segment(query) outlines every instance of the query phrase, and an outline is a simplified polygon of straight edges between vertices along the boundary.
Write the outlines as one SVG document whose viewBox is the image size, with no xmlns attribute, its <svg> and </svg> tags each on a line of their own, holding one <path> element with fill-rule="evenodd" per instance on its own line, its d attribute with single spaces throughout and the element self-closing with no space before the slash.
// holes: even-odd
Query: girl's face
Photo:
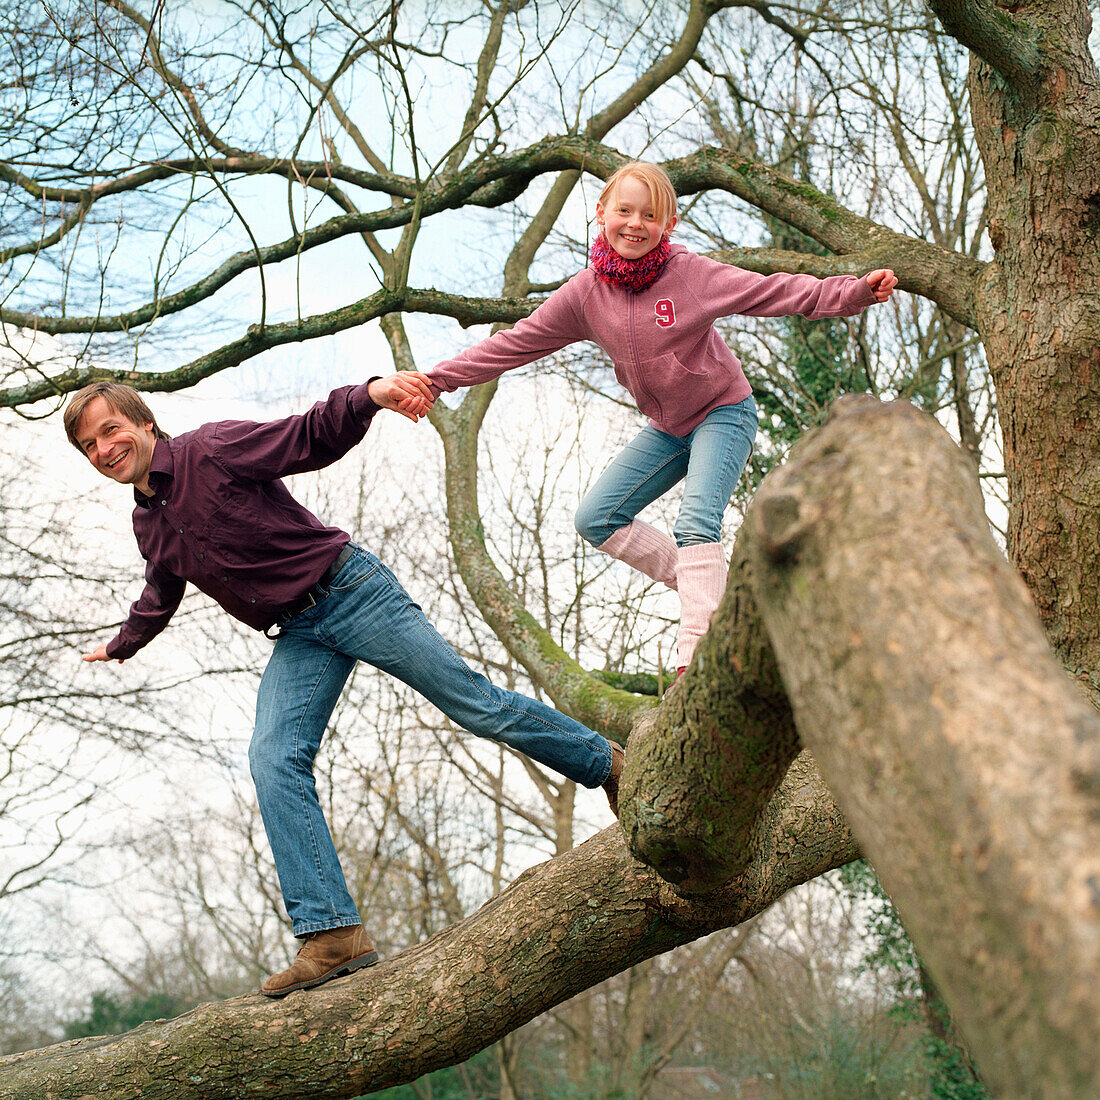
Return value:
<svg viewBox="0 0 1100 1100">
<path fill-rule="evenodd" d="M 648 253 L 660 242 L 663 235 L 676 225 L 675 217 L 667 225 L 659 223 L 653 212 L 653 205 L 648 186 L 641 180 L 632 176 L 626 176 L 618 184 L 607 209 L 597 202 L 597 221 L 603 228 L 609 244 L 624 259 L 639 259 Z"/>
</svg>

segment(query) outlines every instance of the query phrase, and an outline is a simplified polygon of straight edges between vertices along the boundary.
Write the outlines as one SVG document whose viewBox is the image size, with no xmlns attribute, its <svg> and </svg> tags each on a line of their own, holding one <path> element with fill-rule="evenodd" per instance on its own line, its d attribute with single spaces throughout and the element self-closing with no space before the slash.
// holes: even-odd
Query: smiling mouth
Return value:
<svg viewBox="0 0 1100 1100">
<path fill-rule="evenodd" d="M 113 470 L 120 462 L 127 457 L 131 449 L 127 449 L 113 460 L 107 463 L 108 467 Z"/>
</svg>

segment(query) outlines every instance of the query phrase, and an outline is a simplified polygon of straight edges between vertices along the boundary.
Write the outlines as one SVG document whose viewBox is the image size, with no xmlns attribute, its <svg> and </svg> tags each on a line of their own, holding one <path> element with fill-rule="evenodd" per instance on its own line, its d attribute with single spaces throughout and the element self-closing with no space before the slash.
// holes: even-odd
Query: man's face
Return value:
<svg viewBox="0 0 1100 1100">
<path fill-rule="evenodd" d="M 104 397 L 98 396 L 89 403 L 76 430 L 76 439 L 94 467 L 103 475 L 122 484 L 131 484 L 148 494 L 150 490 L 148 479 L 150 464 L 155 444 L 152 421 L 139 426 L 111 408 Z"/>
</svg>

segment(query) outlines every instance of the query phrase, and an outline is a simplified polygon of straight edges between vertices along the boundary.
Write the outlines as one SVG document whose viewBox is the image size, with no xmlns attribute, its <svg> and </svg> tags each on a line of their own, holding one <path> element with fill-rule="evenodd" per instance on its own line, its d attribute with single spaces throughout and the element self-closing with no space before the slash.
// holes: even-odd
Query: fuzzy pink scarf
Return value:
<svg viewBox="0 0 1100 1100">
<path fill-rule="evenodd" d="M 607 284 L 623 288 L 632 293 L 637 293 L 646 289 L 659 277 L 670 256 L 670 241 L 666 233 L 658 244 L 642 257 L 634 260 L 623 258 L 610 244 L 602 230 L 592 244 L 590 255 L 591 267 L 599 279 Z"/>
</svg>

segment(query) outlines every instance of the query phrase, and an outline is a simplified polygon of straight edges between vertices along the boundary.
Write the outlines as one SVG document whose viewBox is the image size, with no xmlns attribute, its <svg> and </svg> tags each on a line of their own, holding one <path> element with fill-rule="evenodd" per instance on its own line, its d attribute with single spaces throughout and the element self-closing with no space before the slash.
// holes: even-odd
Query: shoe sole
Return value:
<svg viewBox="0 0 1100 1100">
<path fill-rule="evenodd" d="M 348 961 L 329 971 L 312 979 L 277 990 L 269 991 L 261 989 L 261 994 L 271 998 L 279 998 L 295 991 L 313 988 L 326 982 L 376 964 L 380 960 L 377 951 L 372 951 Z"/>
</svg>

